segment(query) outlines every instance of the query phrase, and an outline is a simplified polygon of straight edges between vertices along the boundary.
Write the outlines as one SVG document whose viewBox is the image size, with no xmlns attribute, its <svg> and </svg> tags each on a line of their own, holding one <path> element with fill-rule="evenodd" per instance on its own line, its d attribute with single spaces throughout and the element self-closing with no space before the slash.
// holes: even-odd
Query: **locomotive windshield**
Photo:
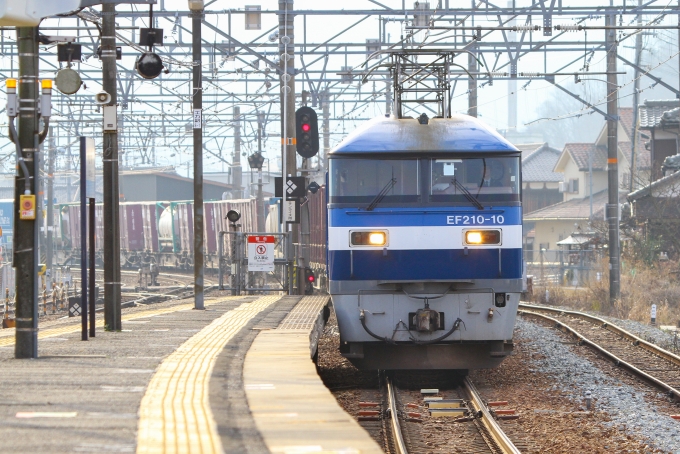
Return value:
<svg viewBox="0 0 680 454">
<path fill-rule="evenodd" d="M 381 206 L 397 203 L 401 205 L 456 205 L 514 203 L 520 201 L 520 164 L 519 157 L 487 157 L 483 158 L 431 158 L 391 160 L 352 158 L 329 159 L 329 189 L 330 203 L 336 204 L 369 205 L 378 200 Z"/>
<path fill-rule="evenodd" d="M 399 203 L 418 202 L 420 198 L 419 181 L 419 160 L 382 160 L 360 159 L 332 159 L 330 166 L 331 192 L 331 203 L 371 203 L 382 190 L 386 191 L 381 203 Z"/>
<path fill-rule="evenodd" d="M 429 197 L 431 202 L 456 202 L 464 200 L 466 191 L 480 202 L 508 202 L 519 201 L 520 186 L 519 163 L 519 157 L 494 157 L 492 158 L 436 159 L 431 160 L 431 183 Z"/>
</svg>

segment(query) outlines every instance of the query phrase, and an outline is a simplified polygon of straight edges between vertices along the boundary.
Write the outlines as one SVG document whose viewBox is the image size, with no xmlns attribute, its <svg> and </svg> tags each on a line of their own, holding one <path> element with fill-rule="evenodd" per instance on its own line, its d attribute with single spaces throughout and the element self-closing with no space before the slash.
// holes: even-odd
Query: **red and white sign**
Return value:
<svg viewBox="0 0 680 454">
<path fill-rule="evenodd" d="M 274 271 L 274 261 L 275 237 L 272 235 L 252 235 L 248 237 L 248 271 Z"/>
</svg>

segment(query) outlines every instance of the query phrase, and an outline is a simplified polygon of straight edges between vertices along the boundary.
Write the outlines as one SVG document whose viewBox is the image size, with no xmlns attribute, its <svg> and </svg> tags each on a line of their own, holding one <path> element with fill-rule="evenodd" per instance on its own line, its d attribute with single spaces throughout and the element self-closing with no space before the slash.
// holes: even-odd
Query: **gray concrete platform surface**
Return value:
<svg viewBox="0 0 680 454">
<path fill-rule="evenodd" d="M 187 300 L 156 304 L 123 313 L 123 332 L 113 333 L 99 329 L 95 338 L 81 342 L 79 331 L 39 339 L 39 359 L 14 359 L 14 345 L 0 346 L 0 440 L 0 452 L 23 453 L 62 453 L 82 452 L 95 453 L 118 452 L 135 452 L 140 402 L 155 371 L 162 361 L 190 338 L 214 320 L 255 297 L 206 299 L 206 311 L 191 310 L 191 300 Z M 65 319 L 54 324 L 40 327 L 42 335 L 77 324 L 78 320 Z"/>
</svg>

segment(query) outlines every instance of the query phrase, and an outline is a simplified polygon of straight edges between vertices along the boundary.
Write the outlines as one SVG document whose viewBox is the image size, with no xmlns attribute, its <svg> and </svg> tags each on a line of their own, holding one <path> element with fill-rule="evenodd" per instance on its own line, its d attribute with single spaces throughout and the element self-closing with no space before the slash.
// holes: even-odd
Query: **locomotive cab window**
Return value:
<svg viewBox="0 0 680 454">
<path fill-rule="evenodd" d="M 407 160 L 341 159 L 331 159 L 329 163 L 330 193 L 330 203 L 372 204 L 379 198 L 380 205 L 395 203 L 416 203 L 420 200 L 419 181 L 419 162 L 415 159 Z"/>
<path fill-rule="evenodd" d="M 497 202 L 510 202 L 519 201 L 520 184 L 519 163 L 519 157 L 491 157 L 489 158 L 432 159 L 431 163 L 430 188 L 429 201 L 434 202 L 465 203 L 472 196 L 481 203 Z"/>
</svg>

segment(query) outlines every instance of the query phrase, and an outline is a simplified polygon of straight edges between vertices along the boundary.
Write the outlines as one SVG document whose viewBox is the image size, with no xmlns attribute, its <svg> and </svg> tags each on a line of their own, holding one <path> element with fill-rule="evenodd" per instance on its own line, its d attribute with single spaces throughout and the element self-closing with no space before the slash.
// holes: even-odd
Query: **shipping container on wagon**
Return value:
<svg viewBox="0 0 680 454">
<path fill-rule="evenodd" d="M 227 212 L 232 209 L 240 212 L 241 218 L 238 223 L 242 232 L 256 232 L 257 223 L 256 216 L 256 199 L 238 199 L 236 200 L 223 200 L 210 202 L 206 202 L 204 206 L 205 218 L 205 238 L 206 252 L 210 254 L 216 254 L 218 251 L 219 232 L 231 230 L 229 223 L 226 219 Z"/>
<path fill-rule="evenodd" d="M 121 210 L 121 249 L 129 251 L 135 251 L 140 252 L 145 251 L 158 252 L 158 224 L 159 210 L 165 209 L 163 205 L 157 202 L 124 202 L 120 204 Z"/>
<path fill-rule="evenodd" d="M 189 253 L 193 252 L 194 240 L 193 209 L 193 202 L 174 202 L 170 204 L 176 221 L 174 225 L 175 243 L 179 249 L 174 252 L 185 252 Z"/>
<path fill-rule="evenodd" d="M 74 248 L 79 250 L 80 246 L 80 203 L 73 203 L 71 204 L 61 204 L 54 207 L 55 218 L 54 224 L 55 228 L 54 239 L 55 237 L 55 249 L 68 251 Z M 95 250 L 99 253 L 103 252 L 104 236 L 104 227 L 103 204 L 98 202 L 95 206 Z M 127 231 L 125 223 L 125 207 L 121 205 L 119 208 L 121 248 L 125 249 L 127 248 L 125 240 L 127 236 Z"/>
<path fill-rule="evenodd" d="M 145 250 L 144 237 L 143 208 L 142 204 L 135 202 L 125 202 L 120 204 L 122 213 L 120 233 L 121 241 L 121 249 L 128 251 L 141 251 Z"/>
<path fill-rule="evenodd" d="M 0 228 L 2 229 L 2 233 L 0 237 L 0 244 L 5 245 L 11 245 L 13 235 L 14 203 L 13 199 L 0 199 Z"/>
<path fill-rule="evenodd" d="M 145 249 L 154 252 L 160 252 L 159 243 L 158 222 L 161 214 L 167 204 L 167 203 L 164 204 L 160 202 L 142 202 L 143 208 L 142 215 L 143 219 L 144 239 Z"/>
</svg>

